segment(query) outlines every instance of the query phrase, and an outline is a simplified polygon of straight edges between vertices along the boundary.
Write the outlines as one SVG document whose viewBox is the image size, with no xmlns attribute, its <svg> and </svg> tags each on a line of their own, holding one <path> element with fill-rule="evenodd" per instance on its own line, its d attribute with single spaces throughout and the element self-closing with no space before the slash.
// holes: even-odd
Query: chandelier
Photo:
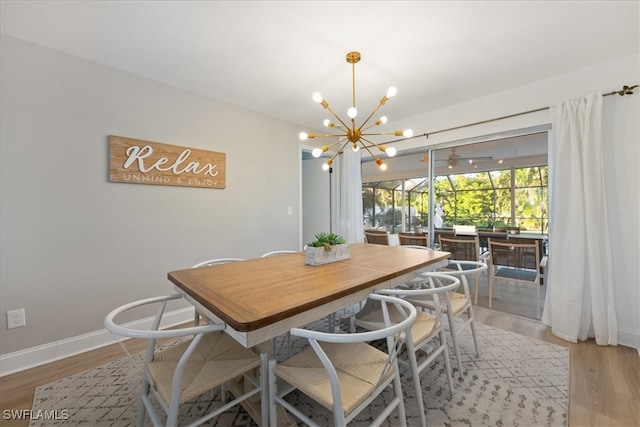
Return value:
<svg viewBox="0 0 640 427">
<path fill-rule="evenodd" d="M 339 139 L 335 142 L 312 150 L 312 155 L 317 158 L 334 146 L 340 147 L 323 166 L 323 170 L 329 170 L 336 156 L 342 153 L 349 144 L 356 153 L 362 146 L 371 156 L 383 172 L 387 169 L 387 165 L 371 151 L 372 148 L 380 150 L 392 158 L 396 153 L 396 148 L 375 143 L 367 138 L 371 136 L 388 135 L 411 138 L 414 132 L 410 129 L 391 132 L 368 132 L 375 126 L 387 123 L 387 117 L 382 116 L 370 124 L 371 119 L 386 102 L 398 92 L 394 86 L 389 87 L 385 95 L 380 100 L 378 104 L 364 121 L 360 125 L 356 125 L 356 119 L 358 112 L 356 105 L 355 82 L 355 64 L 361 60 L 360 52 L 348 52 L 345 60 L 352 65 L 352 105 L 347 111 L 348 120 L 344 121 L 334 112 L 318 91 L 313 94 L 312 99 L 331 113 L 338 123 L 337 124 L 326 118 L 323 123 L 325 127 L 335 129 L 337 133 L 319 134 L 302 132 L 298 135 L 300 140 L 324 137 L 335 137 Z"/>
</svg>

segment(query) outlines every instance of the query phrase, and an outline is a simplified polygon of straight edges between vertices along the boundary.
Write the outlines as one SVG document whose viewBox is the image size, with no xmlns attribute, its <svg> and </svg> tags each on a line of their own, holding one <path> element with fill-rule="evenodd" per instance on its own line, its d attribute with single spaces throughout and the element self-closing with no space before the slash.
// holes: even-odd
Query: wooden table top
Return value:
<svg viewBox="0 0 640 427">
<path fill-rule="evenodd" d="M 171 282 L 234 329 L 243 332 L 255 330 L 351 294 L 441 261 L 449 257 L 449 252 L 432 251 L 391 246 L 368 244 L 351 244 L 351 259 L 318 266 L 307 266 L 305 253 L 301 252 L 204 267 L 169 272 L 168 277 Z"/>
</svg>

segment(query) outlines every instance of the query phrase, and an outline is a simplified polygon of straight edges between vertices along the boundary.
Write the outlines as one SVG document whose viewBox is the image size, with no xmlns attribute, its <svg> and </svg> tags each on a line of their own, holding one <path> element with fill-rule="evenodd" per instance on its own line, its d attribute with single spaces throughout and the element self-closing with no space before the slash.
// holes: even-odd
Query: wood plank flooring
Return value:
<svg viewBox="0 0 640 427">
<path fill-rule="evenodd" d="M 474 307 L 476 319 L 482 323 L 570 348 L 570 380 L 569 427 L 640 427 L 640 356 L 636 349 L 625 347 L 597 346 L 593 340 L 574 344 L 568 343 L 552 335 L 550 330 L 537 321 L 513 315 L 488 310 L 481 307 Z M 0 378 L 0 411 L 32 409 L 34 392 L 36 387 L 125 356 L 119 345 L 115 344 L 8 376 Z M 126 341 L 127 350 L 132 353 L 144 350 L 145 343 L 136 340 Z M 28 426 L 28 420 L 5 420 L 3 416 L 0 420 L 0 426 Z"/>
</svg>

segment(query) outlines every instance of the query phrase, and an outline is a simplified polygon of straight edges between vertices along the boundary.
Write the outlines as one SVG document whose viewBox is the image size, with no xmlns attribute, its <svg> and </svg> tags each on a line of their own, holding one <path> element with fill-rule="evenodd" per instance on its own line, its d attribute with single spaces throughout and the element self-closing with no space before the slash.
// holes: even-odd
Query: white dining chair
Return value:
<svg viewBox="0 0 640 427">
<path fill-rule="evenodd" d="M 438 272 L 456 277 L 460 280 L 461 285 L 457 292 L 450 293 L 445 310 L 448 319 L 450 335 L 451 335 L 460 379 L 464 378 L 464 368 L 459 346 L 460 334 L 465 328 L 470 327 L 474 343 L 476 354 L 479 354 L 479 348 L 469 284 L 470 281 L 477 282 L 479 275 L 483 274 L 488 268 L 485 263 L 476 261 L 456 260 L 449 260 L 447 267 L 440 270 Z M 418 307 L 432 311 L 435 309 L 432 299 L 418 296 L 408 298 Z M 432 281 L 429 285 L 439 286 L 442 284 L 438 281 Z M 457 323 L 456 319 L 465 317 L 462 324 Z"/>
<path fill-rule="evenodd" d="M 414 288 L 403 287 L 394 289 L 379 289 L 376 293 L 402 298 L 413 305 L 416 298 L 431 300 L 435 310 L 433 314 L 421 310 L 417 311 L 416 321 L 407 332 L 406 347 L 406 356 L 398 361 L 409 367 L 414 385 L 417 405 L 422 427 L 426 426 L 426 411 L 423 399 L 420 375 L 425 368 L 435 361 L 437 357 L 442 355 L 451 394 L 453 397 L 454 389 L 447 342 L 443 322 L 443 316 L 446 311 L 449 295 L 457 289 L 461 281 L 455 277 L 436 272 L 426 272 L 419 277 L 424 281 L 419 287 L 413 282 Z M 376 330 L 383 326 L 384 313 L 379 307 L 367 313 L 356 314 L 355 322 L 356 326 L 369 330 Z M 397 313 L 391 312 L 392 318 L 396 319 Z M 439 282 L 439 286 L 434 285 L 435 281 Z"/>
<path fill-rule="evenodd" d="M 281 363 L 271 360 L 269 364 L 270 414 L 270 426 L 277 426 L 277 405 L 281 406 L 306 424 L 312 426 L 318 425 L 298 408 L 284 398 L 294 390 L 298 390 L 331 412 L 335 426 L 345 426 L 367 407 L 388 387 L 392 387 L 394 395 L 386 400 L 378 399 L 386 405 L 371 424 L 377 425 L 390 416 L 394 410 L 398 409 L 398 421 L 401 426 L 406 426 L 406 418 L 397 356 L 410 329 L 416 319 L 416 308 L 408 302 L 391 296 L 371 294 L 369 298 L 379 303 L 383 314 L 383 327 L 373 331 L 354 333 L 328 333 L 297 328 L 291 329 L 291 335 L 307 339 L 309 345 L 306 349 Z M 386 340 L 385 351 L 368 344 L 378 340 Z M 397 322 L 393 319 L 391 313 L 396 313 Z M 281 379 L 285 384 L 275 380 Z"/>
<path fill-rule="evenodd" d="M 184 298 L 182 293 L 139 300 L 126 304 L 113 310 L 106 317 L 104 321 L 106 329 L 118 336 L 143 339 L 148 341 L 143 370 L 136 425 L 142 427 L 147 413 L 154 425 L 178 426 L 180 405 L 241 376 L 245 379 L 245 389 L 231 401 L 227 401 L 225 393 L 221 394 L 219 403 L 205 406 L 211 409 L 191 425 L 202 424 L 261 392 L 262 386 L 260 379 L 254 378 L 253 373 L 261 364 L 260 356 L 244 347 L 224 332 L 225 323 L 213 323 L 190 327 L 166 330 L 159 330 L 168 302 Z M 148 306 L 157 306 L 157 311 L 150 329 L 137 329 L 116 322 L 116 317 L 129 316 L 136 310 Z M 177 343 L 168 345 L 163 349 L 156 348 L 159 339 L 176 339 Z M 156 409 L 161 408 L 165 413 L 163 418 Z"/>
</svg>

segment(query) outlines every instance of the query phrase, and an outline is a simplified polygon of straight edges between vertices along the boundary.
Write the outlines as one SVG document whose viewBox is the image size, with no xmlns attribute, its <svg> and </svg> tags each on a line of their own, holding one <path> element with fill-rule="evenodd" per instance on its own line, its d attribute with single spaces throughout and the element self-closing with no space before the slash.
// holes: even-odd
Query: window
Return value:
<svg viewBox="0 0 640 427">
<path fill-rule="evenodd" d="M 548 225 L 548 174 L 547 165 L 469 173 L 443 175 L 434 177 L 434 203 L 442 206 L 444 212 L 443 219 L 443 227 L 451 227 L 455 225 L 475 225 L 479 228 L 487 228 L 505 226 L 518 226 L 522 232 L 546 233 Z M 428 207 L 429 177 L 422 178 L 376 182 L 363 184 L 363 208 L 366 227 L 382 227 L 392 233 L 405 230 L 410 232 L 417 223 L 428 228 L 429 205 Z"/>
</svg>

